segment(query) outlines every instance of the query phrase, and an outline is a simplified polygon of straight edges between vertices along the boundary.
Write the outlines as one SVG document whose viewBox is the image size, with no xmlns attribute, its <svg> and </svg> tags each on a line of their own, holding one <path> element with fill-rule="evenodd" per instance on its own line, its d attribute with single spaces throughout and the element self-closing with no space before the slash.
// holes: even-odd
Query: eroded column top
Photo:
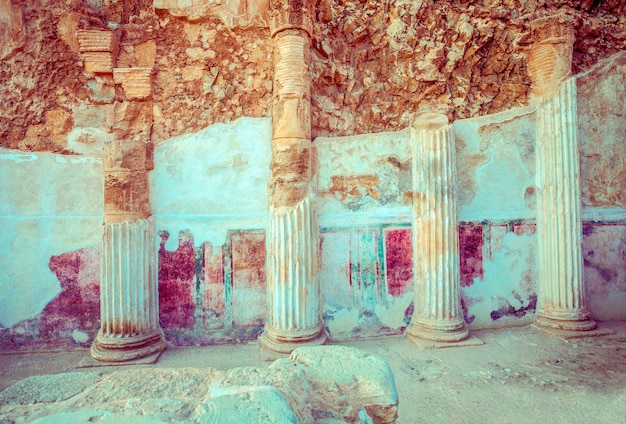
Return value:
<svg viewBox="0 0 626 424">
<path fill-rule="evenodd" d="M 302 0 L 270 0 L 270 29 L 272 37 L 285 30 L 295 29 L 305 31 L 310 38 L 312 32 L 312 11 L 306 2 Z"/>
<path fill-rule="evenodd" d="M 447 116 L 443 114 L 430 112 L 424 112 L 426 113 L 421 113 L 414 116 L 412 122 L 412 128 L 419 130 L 436 130 L 446 126 L 449 124 L 449 120 Z"/>
<path fill-rule="evenodd" d="M 563 13 L 536 19 L 530 22 L 528 35 L 525 43 L 530 44 L 528 59 L 528 71 L 532 81 L 531 92 L 534 98 L 542 97 L 553 93 L 571 73 L 573 46 L 575 39 L 575 27 L 577 20 L 573 17 Z"/>
</svg>

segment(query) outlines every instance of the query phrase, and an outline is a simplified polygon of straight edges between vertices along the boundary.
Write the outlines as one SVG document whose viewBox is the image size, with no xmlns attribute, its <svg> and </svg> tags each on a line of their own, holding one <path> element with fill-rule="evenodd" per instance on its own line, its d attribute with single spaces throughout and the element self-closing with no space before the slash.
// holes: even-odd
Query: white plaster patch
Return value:
<svg viewBox="0 0 626 424">
<path fill-rule="evenodd" d="M 377 304 L 373 310 L 382 324 L 392 329 L 397 329 L 404 325 L 405 312 L 414 298 L 414 292 L 407 292 L 400 298 L 390 301 L 387 305 L 381 304 Z"/>
<path fill-rule="evenodd" d="M 512 232 L 508 232 L 504 236 L 498 246 L 492 253 L 491 259 L 484 256 L 483 264 L 484 276 L 482 281 L 476 277 L 472 286 L 462 288 L 464 295 L 469 298 L 484 299 L 470 305 L 468 309 L 468 316 L 476 316 L 470 327 L 474 329 L 489 327 L 515 322 L 520 324 L 530 322 L 534 314 L 528 311 L 523 318 L 506 316 L 494 321 L 491 317 L 491 312 L 497 310 L 507 302 L 516 309 L 528 306 L 530 300 L 529 295 L 536 293 L 536 287 L 528 287 L 526 280 L 529 272 L 534 283 L 536 279 L 534 266 L 537 240 L 536 235 L 517 235 Z"/>
<path fill-rule="evenodd" d="M 89 338 L 88 334 L 82 331 L 76 330 L 75 329 L 72 333 L 72 337 L 76 343 L 84 343 L 88 342 Z"/>
<path fill-rule="evenodd" d="M 507 213 L 515 217 L 524 217 L 528 215 L 528 210 L 524 203 L 524 194 L 527 187 L 534 186 L 534 180 L 523 163 L 518 149 L 513 145 L 507 144 L 502 146 L 492 145 L 487 149 L 487 162 L 476 169 L 476 180 L 479 188 L 471 204 L 466 208 L 466 212 L 476 212 L 481 211 L 492 216 L 495 212 Z"/>
<path fill-rule="evenodd" d="M 324 311 L 329 314 L 332 318 L 326 321 L 329 332 L 329 336 L 336 339 L 343 338 L 350 335 L 350 333 L 356 326 L 359 320 L 359 312 L 358 308 L 345 308 L 336 310 L 324 304 Z"/>
<path fill-rule="evenodd" d="M 101 161 L 46 153 L 34 155 L 24 155 L 4 150 L 0 155 L 0 207 L 0 252 L 0 270 L 0 324 L 5 327 L 11 327 L 22 320 L 34 317 L 60 292 L 60 283 L 48 266 L 51 257 L 99 243 L 101 239 L 101 231 L 103 208 L 103 173 Z"/>
<path fill-rule="evenodd" d="M 475 180 L 475 192 L 469 191 L 465 181 L 459 181 L 459 190 L 466 190 L 459 193 L 459 219 L 463 221 L 477 221 L 487 219 L 505 220 L 534 218 L 536 214 L 534 207 L 534 160 L 533 147 L 535 143 L 535 136 L 533 108 L 527 107 L 503 112 L 498 114 L 463 120 L 454 121 L 456 138 L 463 141 L 457 144 L 457 162 L 460 178 L 467 176 Z M 473 162 L 484 155 L 482 163 Z"/>
<path fill-rule="evenodd" d="M 154 168 L 150 175 L 151 202 L 159 230 L 167 230 L 172 236 L 165 247 L 175 250 L 177 233 L 182 230 L 188 230 L 193 234 L 196 245 L 208 240 L 215 245 L 223 244 L 230 229 L 263 229 L 267 227 L 268 191 L 271 155 L 271 121 L 266 118 L 241 118 L 231 123 L 213 125 L 196 133 L 182 135 L 159 144 L 155 147 Z"/>
</svg>

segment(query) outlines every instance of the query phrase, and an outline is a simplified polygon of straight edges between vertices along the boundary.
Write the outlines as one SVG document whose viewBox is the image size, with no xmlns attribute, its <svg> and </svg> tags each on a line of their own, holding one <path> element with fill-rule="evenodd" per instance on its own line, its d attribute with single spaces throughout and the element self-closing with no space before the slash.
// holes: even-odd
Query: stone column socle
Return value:
<svg viewBox="0 0 626 424">
<path fill-rule="evenodd" d="M 537 121 L 536 162 L 538 265 L 538 299 L 536 323 L 545 332 L 564 338 L 593 336 L 610 334 L 611 330 L 599 329 L 585 306 L 582 264 L 582 236 L 580 176 L 577 130 L 577 102 L 575 78 L 571 77 L 571 65 L 576 21 L 564 13 L 535 20 L 530 25 L 532 43 L 528 60 L 528 68 L 531 75 L 533 100 L 536 106 Z"/>
<path fill-rule="evenodd" d="M 152 161 L 145 142 L 113 141 L 105 144 L 104 166 L 105 176 L 105 219 L 102 243 L 100 293 L 101 327 L 91 349 L 91 357 L 102 362 L 132 362 L 152 355 L 150 362 L 154 361 L 160 352 L 167 347 L 159 325 L 158 306 L 157 265 L 154 220 L 150 216 L 147 172 L 151 167 Z"/>
<path fill-rule="evenodd" d="M 456 170 L 454 134 L 446 116 L 434 113 L 423 113 L 414 118 L 411 130 L 411 140 L 413 152 L 413 251 L 415 296 L 412 320 L 407 330 L 407 338 L 421 348 L 428 348 L 482 344 L 481 340 L 470 336 L 465 324 L 460 305 L 460 269 L 457 202 L 456 195 Z"/>
<path fill-rule="evenodd" d="M 290 354 L 297 347 L 324 344 L 326 337 L 321 317 L 318 271 L 319 239 L 314 201 L 316 193 L 312 179 L 310 104 L 310 40 L 311 22 L 310 13 L 300 0 L 272 0 L 270 9 L 274 67 L 272 125 L 272 156 L 270 190 L 270 214 L 267 238 L 267 312 L 265 329 L 260 339 L 262 358 L 271 359 Z"/>
</svg>

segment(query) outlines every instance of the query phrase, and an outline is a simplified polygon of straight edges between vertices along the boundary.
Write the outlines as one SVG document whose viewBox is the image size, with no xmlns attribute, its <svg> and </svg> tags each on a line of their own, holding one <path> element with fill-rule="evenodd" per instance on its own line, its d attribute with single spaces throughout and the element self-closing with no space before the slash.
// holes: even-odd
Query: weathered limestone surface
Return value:
<svg viewBox="0 0 626 424">
<path fill-rule="evenodd" d="M 86 73 L 112 73 L 115 65 L 119 47 L 116 35 L 110 30 L 95 29 L 89 30 L 84 29 L 76 31 L 76 36 L 81 54 L 83 59 L 83 64 Z"/>
<path fill-rule="evenodd" d="M 154 7 L 158 9 L 167 9 L 172 15 L 185 17 L 192 21 L 215 16 L 220 18 L 229 28 L 259 26 L 264 27 L 268 27 L 268 10 L 269 0 L 227 0 L 223 1 L 209 0 L 154 0 Z"/>
<path fill-rule="evenodd" d="M 398 395 L 391 370 L 385 359 L 354 348 L 334 346 L 296 349 L 290 357 L 277 360 L 268 367 L 248 367 L 219 371 L 210 368 L 148 369 L 130 369 L 103 376 L 99 373 L 70 373 L 44 377 L 36 376 L 21 381 L 0 393 L 0 421 L 20 419 L 28 411 L 29 422 L 56 423 L 97 421 L 152 423 L 170 422 L 191 423 L 311 423 L 329 420 L 333 422 L 355 422 L 394 423 L 398 416 Z M 53 414 L 46 402 L 56 401 Z"/>
<path fill-rule="evenodd" d="M 148 179 L 148 171 L 153 168 L 151 145 L 140 141 L 112 141 L 105 144 L 104 160 L 105 186 L 104 194 L 105 214 L 105 223 L 107 224 L 147 218 L 150 214 L 150 207 Z"/>
<path fill-rule="evenodd" d="M 344 295 L 325 310 L 328 327 L 347 338 L 363 336 L 362 328 L 403 331 L 412 288 L 406 285 L 408 266 L 402 245 L 410 219 L 411 176 L 408 132 L 371 133 L 405 128 L 409 113 L 434 110 L 454 118 L 459 168 L 459 217 L 463 221 L 483 222 L 484 239 L 471 228 L 468 238 L 484 241 L 484 273 L 464 278 L 483 283 L 466 301 L 463 312 L 489 326 L 534 310 L 534 233 L 517 230 L 535 215 L 533 116 L 527 108 L 490 114 L 529 103 L 531 94 L 563 80 L 562 70 L 586 71 L 578 79 L 581 180 L 584 219 L 609 226 L 624 223 L 624 148 L 623 53 L 595 66 L 597 61 L 624 48 L 626 7 L 622 2 L 561 1 L 548 4 L 475 1 L 468 5 L 451 2 L 374 2 L 318 1 L 308 4 L 311 21 L 279 14 L 281 21 L 270 22 L 268 1 L 137 1 L 105 0 L 96 2 L 3 0 L 0 7 L 0 32 L 6 35 L 0 48 L 0 144 L 24 151 L 50 151 L 68 154 L 37 159 L 43 169 L 26 164 L 3 180 L 2 193 L 21 193 L 5 205 L 28 204 L 14 215 L 4 216 L 7 252 L 22 250 L 35 259 L 15 261 L 7 254 L 8 284 L 15 293 L 22 289 L 31 300 L 40 288 L 45 294 L 26 315 L 22 307 L 4 313 L 4 321 L 16 325 L 12 334 L 37 334 L 33 313 L 45 299 L 50 309 L 64 303 L 75 274 L 83 282 L 98 270 L 80 268 L 96 262 L 94 215 L 72 207 L 80 200 L 100 208 L 101 187 L 92 191 L 92 171 L 83 176 L 76 154 L 101 158 L 104 143 L 162 141 L 183 134 L 191 144 L 174 159 L 162 162 L 179 180 L 166 182 L 169 171 L 163 171 L 156 185 L 167 199 L 157 219 L 172 236 L 164 238 L 163 254 L 177 270 L 168 282 L 183 274 L 190 288 L 178 313 L 181 323 L 208 315 L 200 291 L 209 280 L 194 263 L 207 258 L 231 258 L 228 248 L 238 249 L 234 258 L 259 250 L 268 228 L 267 192 L 257 189 L 267 184 L 268 150 L 261 147 L 211 161 L 213 151 L 222 153 L 231 147 L 223 136 L 190 146 L 199 130 L 244 116 L 275 118 L 279 137 L 274 142 L 276 195 L 273 199 L 299 206 L 308 198 L 311 218 L 319 211 L 326 252 L 319 257 L 337 261 L 324 269 L 328 291 Z M 107 176 L 107 211 L 142 219 L 149 215 L 146 176 L 132 167 Z M 243 304 L 265 288 L 265 272 L 256 270 L 266 257 L 257 255 L 253 261 L 220 267 L 210 263 L 216 277 L 209 286 L 220 294 L 233 287 L 234 304 Z M 53 200 L 46 210 L 64 209 L 62 218 L 29 215 L 28 207 L 39 203 L 25 181 L 46 185 L 48 167 L 51 175 L 64 168 L 69 176 L 55 183 L 64 194 L 39 197 Z M 603 273 L 598 262 L 587 256 L 587 267 L 601 284 L 591 291 L 600 300 L 621 283 L 618 265 Z M 556 8 L 567 12 L 578 24 L 574 32 L 558 25 L 553 34 L 537 23 L 549 21 Z M 290 64 L 291 71 L 275 74 L 284 95 L 278 102 L 272 96 L 272 33 L 277 40 L 274 60 Z M 224 314 L 222 322 L 263 324 L 262 301 L 245 313 Z M 152 77 L 129 87 L 114 69 L 141 70 Z M 269 130 L 252 127 L 242 143 L 263 144 Z M 386 274 L 391 256 L 398 258 L 397 277 Z M 541 68 L 541 57 L 566 59 Z M 310 150 L 310 138 L 319 134 L 320 149 Z M 300 73 L 313 78 L 307 85 L 299 85 Z M 83 316 L 64 324 L 78 329 Z M 226 171 L 228 167 L 255 171 L 244 174 Z M 61 296 L 51 300 L 60 289 L 53 275 L 61 276 Z M 493 287 L 508 273 L 516 278 Z M 469 270 L 478 254 L 468 254 Z M 178 232 L 187 229 L 177 249 Z M 18 290 L 20 281 L 34 282 Z M 607 247 L 608 258 L 619 254 Z M 60 160 L 76 165 L 65 169 Z M 192 307 L 194 316 L 180 312 Z"/>
<path fill-rule="evenodd" d="M 622 160 L 626 155 L 626 145 L 623 141 L 623 136 L 626 132 L 626 62 L 626 52 L 621 52 L 606 60 L 600 62 L 587 72 L 577 76 L 578 120 L 579 146 L 581 167 L 580 171 L 582 204 L 584 208 L 612 209 L 619 214 L 626 214 L 626 163 Z"/>
<path fill-rule="evenodd" d="M 575 39 L 575 27 L 577 22 L 571 15 L 563 14 L 558 14 L 537 19 L 529 23 L 531 45 L 528 57 L 528 69 L 531 80 L 531 95 L 538 98 L 551 95 L 571 74 L 573 46 Z"/>
<path fill-rule="evenodd" d="M 158 284 L 156 270 L 157 259 L 156 254 L 154 219 L 148 219 L 150 214 L 148 172 L 153 166 L 151 145 L 142 142 L 124 141 L 116 141 L 105 144 L 104 165 L 105 181 L 104 190 L 105 216 L 102 242 L 101 283 L 100 293 L 101 305 L 101 328 L 92 346 L 91 354 L 94 359 L 105 362 L 119 362 L 132 360 L 160 352 L 166 347 L 159 325 L 158 306 Z"/>
<path fill-rule="evenodd" d="M 457 342 L 468 338 L 469 334 L 461 313 L 460 302 L 459 246 L 458 235 L 458 208 L 455 194 L 456 186 L 456 168 L 454 134 L 446 115 L 426 113 L 416 116 L 412 125 L 413 167 L 413 250 L 415 295 L 413 319 L 406 332 L 410 340 L 423 339 L 439 342 Z"/>
<path fill-rule="evenodd" d="M 123 89 L 127 99 L 143 99 L 149 97 L 152 92 L 152 68 L 140 67 L 135 67 L 133 68 L 114 68 L 112 71 L 114 80 L 116 84 L 120 84 Z"/>
<path fill-rule="evenodd" d="M 22 48 L 25 42 L 25 35 L 23 31 L 23 18 L 21 9 L 19 5 L 13 4 L 11 0 L 0 0 L 0 39 L 3 40 L 0 50 L 0 60 L 5 60 L 15 53 L 18 49 Z"/>
<path fill-rule="evenodd" d="M 116 100 L 109 68 L 154 67 L 154 103 L 142 112 L 155 116 L 150 138 L 156 142 L 244 116 L 263 117 L 270 116 L 272 84 L 268 1 L 163 0 L 78 2 L 66 0 L 56 2 L 3 0 L 3 27 L 9 33 L 3 46 L 10 53 L 0 64 L 0 88 L 5 110 L 0 117 L 0 142 L 3 146 L 25 150 L 68 152 L 67 139 L 74 113 L 87 106 Z M 522 40 L 529 31 L 528 21 L 563 7 L 580 19 L 573 55 L 573 71 L 585 71 L 599 60 L 625 48 L 624 5 L 619 2 L 556 2 L 544 7 L 535 2 L 522 3 L 479 1 L 466 5 L 445 1 L 416 3 L 403 1 L 365 3 L 322 0 L 310 4 L 314 23 L 311 29 L 312 108 L 312 135 L 339 136 L 403 129 L 411 111 L 440 111 L 455 119 L 485 115 L 527 104 L 530 79 Z M 119 52 L 81 51 L 76 30 L 112 32 L 119 41 Z M 49 130 L 57 120 L 45 114 L 61 108 L 68 116 L 67 128 L 56 132 Z"/>
<path fill-rule="evenodd" d="M 314 200 L 316 193 L 312 178 L 310 102 L 310 9 L 299 1 L 272 1 L 270 12 L 274 51 L 274 98 L 272 114 L 272 155 L 269 208 L 270 212 L 267 240 L 267 299 L 268 311 L 265 330 L 260 340 L 264 355 L 288 354 L 298 346 L 323 344 L 326 338 L 321 317 L 318 272 L 318 255 L 319 237 Z"/>
<path fill-rule="evenodd" d="M 101 272 L 101 328 L 91 349 L 91 356 L 102 362 L 118 362 L 140 358 L 163 350 L 166 346 L 159 326 L 156 263 L 156 253 L 154 223 L 152 219 L 109 224 L 104 226 Z"/>
<path fill-rule="evenodd" d="M 538 212 L 537 224 L 538 240 L 538 274 L 539 291 L 537 323 L 543 326 L 560 329 L 576 331 L 593 330 L 596 326 L 585 306 L 581 251 L 582 233 L 577 127 L 576 90 L 575 80 L 571 78 L 558 88 L 555 93 L 544 98 L 538 106 L 537 186 L 539 193 L 537 200 Z"/>
<path fill-rule="evenodd" d="M 596 325 L 585 305 L 582 254 L 582 224 L 580 186 L 580 166 L 578 148 L 578 125 L 576 83 L 570 69 L 573 44 L 575 40 L 573 36 L 575 22 L 567 15 L 559 14 L 531 22 L 534 37 L 529 59 L 530 67 L 533 71 L 533 91 L 537 108 L 537 191 L 538 277 L 538 306 L 537 323 L 543 327 L 574 332 L 594 330 Z"/>
<path fill-rule="evenodd" d="M 317 16 L 313 34 L 313 136 L 333 136 L 397 130 L 406 126 L 410 111 L 435 111 L 447 114 L 451 120 L 490 114 L 527 104 L 530 79 L 522 41 L 529 29 L 524 26 L 528 21 L 563 7 L 582 19 L 576 35 L 573 71 L 578 72 L 587 68 L 600 57 L 605 57 L 623 48 L 624 30 L 624 6 L 607 2 L 600 3 L 561 1 L 545 5 L 536 2 L 476 1 L 471 4 L 448 2 L 346 2 L 334 0 L 324 0 L 316 3 Z"/>
</svg>

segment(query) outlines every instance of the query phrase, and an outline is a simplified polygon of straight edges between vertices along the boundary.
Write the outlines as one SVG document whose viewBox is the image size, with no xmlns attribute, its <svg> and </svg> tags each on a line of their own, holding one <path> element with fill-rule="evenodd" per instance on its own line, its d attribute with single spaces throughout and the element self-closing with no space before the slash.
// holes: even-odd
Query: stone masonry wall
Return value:
<svg viewBox="0 0 626 424">
<path fill-rule="evenodd" d="M 29 151 L 78 152 L 98 145 L 104 139 L 127 139 L 137 135 L 156 142 L 242 117 L 268 117 L 270 112 L 271 76 L 267 0 L 224 1 L 217 5 L 211 1 L 127 0 L 35 0 L 0 0 L 0 32 L 3 41 L 0 56 L 0 146 Z M 535 17 L 563 10 L 579 19 L 574 50 L 573 72 L 582 72 L 601 59 L 626 48 L 626 5 L 618 0 L 546 1 L 481 0 L 477 1 L 350 1 L 318 0 L 313 3 L 315 19 L 312 37 L 312 136 L 341 136 L 403 129 L 410 113 L 429 110 L 445 112 L 452 120 L 490 114 L 527 104 L 529 82 L 525 53 L 526 24 Z M 125 94 L 108 74 L 86 73 L 76 37 L 76 29 L 101 29 L 113 32 L 120 45 L 113 58 L 117 67 L 153 67 L 152 97 L 127 105 Z"/>
</svg>

